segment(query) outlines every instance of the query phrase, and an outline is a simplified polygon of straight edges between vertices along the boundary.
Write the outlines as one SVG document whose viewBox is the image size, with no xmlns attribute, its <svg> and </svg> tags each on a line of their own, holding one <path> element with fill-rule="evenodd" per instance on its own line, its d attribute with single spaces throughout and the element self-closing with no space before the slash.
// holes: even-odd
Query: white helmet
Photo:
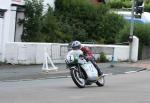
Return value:
<svg viewBox="0 0 150 103">
<path fill-rule="evenodd" d="M 71 45 L 72 49 L 80 49 L 81 47 L 81 43 L 78 41 L 73 41 Z"/>
</svg>

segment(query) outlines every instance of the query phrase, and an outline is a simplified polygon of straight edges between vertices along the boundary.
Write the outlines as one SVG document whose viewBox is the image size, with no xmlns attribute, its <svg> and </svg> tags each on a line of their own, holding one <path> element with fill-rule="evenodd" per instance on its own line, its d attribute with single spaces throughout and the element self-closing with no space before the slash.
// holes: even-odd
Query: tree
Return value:
<svg viewBox="0 0 150 103">
<path fill-rule="evenodd" d="M 66 36 L 62 31 L 62 27 L 60 22 L 57 19 L 54 13 L 54 11 L 48 4 L 48 8 L 46 12 L 43 12 L 43 1 L 41 0 L 26 0 L 25 3 L 25 18 L 23 24 L 24 22 L 24 32 L 22 36 L 22 41 L 31 42 L 66 42 L 70 41 L 71 36 Z"/>
<path fill-rule="evenodd" d="M 44 41 L 47 42 L 68 42 L 70 39 L 71 38 L 65 35 L 65 34 L 61 32 L 61 27 L 62 27 L 60 23 L 60 21 L 59 23 L 56 17 L 55 17 L 53 9 L 49 6 L 47 11 L 46 13 L 43 17 L 42 25 L 42 29 L 41 31 L 44 38 Z"/>
<path fill-rule="evenodd" d="M 108 43 L 115 43 L 115 39 L 118 34 L 119 30 L 123 28 L 124 22 L 123 18 L 122 17 L 117 15 L 118 14 L 113 14 L 109 12 L 109 7 L 106 5 L 101 3 L 99 4 L 95 4 L 91 3 L 91 0 L 56 0 L 55 3 L 55 10 L 54 10 L 49 6 L 48 10 L 44 13 L 43 12 L 43 1 L 41 0 L 26 0 L 25 3 L 25 13 L 24 28 L 24 32 L 22 36 L 22 40 L 24 41 L 31 42 L 70 42 L 73 40 L 79 40 L 82 42 L 87 42 Z"/>
<path fill-rule="evenodd" d="M 42 26 L 41 25 L 42 21 L 43 5 L 43 1 L 41 0 L 26 0 L 25 3 L 25 12 L 24 27 L 24 32 L 22 36 L 22 41 L 23 41 L 32 42 L 30 41 L 35 42 L 40 41 L 41 31 Z"/>
</svg>

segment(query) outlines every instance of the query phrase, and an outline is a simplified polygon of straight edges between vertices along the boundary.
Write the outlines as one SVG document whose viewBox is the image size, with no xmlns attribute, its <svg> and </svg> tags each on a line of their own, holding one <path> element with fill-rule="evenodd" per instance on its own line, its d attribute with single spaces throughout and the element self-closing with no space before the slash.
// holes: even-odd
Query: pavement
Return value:
<svg viewBox="0 0 150 103">
<path fill-rule="evenodd" d="M 67 70 L 65 64 L 55 64 L 56 67 L 58 67 L 57 71 L 55 70 L 51 70 L 47 72 L 43 71 L 42 68 L 42 64 L 40 65 L 18 65 L 4 64 L 0 64 L 0 81 L 16 81 L 20 80 L 25 81 L 30 80 L 41 79 L 58 78 L 62 78 L 69 77 L 70 75 L 68 68 Z M 101 68 L 104 73 L 104 74 L 113 75 L 128 73 L 139 72 L 145 70 L 149 70 L 150 68 L 150 58 L 149 60 L 145 60 L 139 61 L 135 63 L 123 62 L 118 62 L 110 63 L 112 62 L 106 63 L 98 63 L 99 67 Z M 51 67 L 50 65 L 49 67 Z"/>
</svg>

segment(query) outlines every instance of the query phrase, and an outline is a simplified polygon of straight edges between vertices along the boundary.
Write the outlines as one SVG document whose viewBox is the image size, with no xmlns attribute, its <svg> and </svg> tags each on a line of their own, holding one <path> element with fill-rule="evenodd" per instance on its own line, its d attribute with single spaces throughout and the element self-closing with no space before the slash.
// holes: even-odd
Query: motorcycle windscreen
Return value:
<svg viewBox="0 0 150 103">
<path fill-rule="evenodd" d="M 91 81 L 93 81 L 97 80 L 98 74 L 97 70 L 96 69 L 92 63 L 87 63 L 80 66 L 85 70 L 85 71 L 87 74 L 88 78 L 87 79 Z"/>
</svg>

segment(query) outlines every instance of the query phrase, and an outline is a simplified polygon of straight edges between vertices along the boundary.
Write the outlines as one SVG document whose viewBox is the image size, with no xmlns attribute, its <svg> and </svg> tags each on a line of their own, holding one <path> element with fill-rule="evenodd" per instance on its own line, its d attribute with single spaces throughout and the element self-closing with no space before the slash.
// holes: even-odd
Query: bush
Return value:
<svg viewBox="0 0 150 103">
<path fill-rule="evenodd" d="M 126 1 L 124 2 L 123 3 L 123 8 L 131 8 L 132 6 L 131 2 L 127 1 Z"/>
<path fill-rule="evenodd" d="M 126 8 L 131 8 L 132 6 L 132 4 L 130 0 L 112 0 L 109 2 L 107 3 L 109 4 L 111 8 L 117 9 Z"/>
<path fill-rule="evenodd" d="M 96 30 L 101 22 L 98 22 L 102 20 L 102 15 L 105 15 L 108 11 L 107 7 L 103 5 L 99 6 L 92 5 L 91 3 L 87 2 L 89 0 L 70 0 L 72 1 L 64 0 L 56 0 L 55 5 L 56 5 L 56 9 L 55 13 L 58 18 L 62 24 L 68 25 L 67 26 L 67 28 L 62 27 L 65 34 L 72 35 L 73 39 L 75 40 L 79 40 L 84 42 L 90 38 L 92 39 L 88 41 L 96 40 L 94 39 L 96 38 L 97 40 L 97 35 Z"/>
<path fill-rule="evenodd" d="M 149 36 L 150 32 L 150 28 L 149 30 L 150 26 L 150 24 L 145 24 L 135 23 L 134 31 L 134 35 L 136 35 L 139 39 L 140 45 L 139 54 L 139 58 L 141 58 L 142 53 L 142 49 L 143 45 L 148 45 L 149 47 L 150 43 L 150 34 Z M 121 30 L 119 34 L 119 37 L 117 39 L 118 41 L 116 42 L 124 42 L 128 41 L 128 37 L 130 32 L 130 25 L 129 24 L 125 26 L 124 29 Z"/>
<path fill-rule="evenodd" d="M 118 9 L 127 8 L 131 8 L 132 7 L 132 3 L 131 0 L 110 0 L 108 3 L 109 6 L 114 9 Z M 150 12 L 150 0 L 144 0 L 144 4 L 145 2 L 144 7 L 144 11 L 149 12 Z"/>
<path fill-rule="evenodd" d="M 134 35 L 135 35 L 140 39 L 140 43 L 144 44 L 145 45 L 150 45 L 150 34 L 149 36 L 150 32 L 150 28 L 149 30 L 150 26 L 150 24 L 147 24 L 135 23 L 134 31 Z M 119 37 L 121 41 L 125 41 L 128 40 L 128 36 L 130 31 L 129 32 L 130 28 L 130 25 L 128 25 L 130 24 L 126 25 L 124 29 L 121 30 L 119 34 L 121 36 Z"/>
<path fill-rule="evenodd" d="M 149 12 L 150 12 L 150 3 L 146 4 L 144 6 L 144 11 Z"/>
<path fill-rule="evenodd" d="M 116 14 L 110 13 L 105 15 L 103 21 L 102 19 L 103 28 L 100 30 L 96 32 L 100 32 L 102 37 L 104 38 L 104 43 L 107 44 L 114 44 L 116 40 L 115 41 L 116 37 L 117 35 L 118 37 L 119 30 L 120 32 L 121 28 L 122 30 L 126 22 L 123 17 Z"/>
<path fill-rule="evenodd" d="M 107 4 L 110 5 L 111 8 L 119 9 L 123 7 L 123 2 L 119 1 L 112 1 Z"/>
<path fill-rule="evenodd" d="M 31 42 L 60 42 L 64 43 L 65 42 L 69 42 L 73 40 L 79 40 L 82 42 L 89 42 L 104 43 L 111 44 L 115 43 L 115 39 L 118 34 L 118 31 L 124 27 L 124 21 L 123 17 L 119 16 L 120 15 L 110 13 L 108 5 L 101 4 L 97 5 L 93 4 L 90 0 L 56 0 L 55 3 L 55 12 L 50 6 L 45 14 L 43 14 L 43 4 L 42 0 L 26 0 L 25 3 L 25 12 L 24 29 L 24 33 L 22 36 L 22 41 Z"/>
<path fill-rule="evenodd" d="M 106 55 L 103 51 L 102 53 L 101 51 L 100 56 L 97 60 L 97 62 L 103 62 L 101 63 L 108 62 L 108 58 L 107 60 Z"/>
<path fill-rule="evenodd" d="M 150 4 L 150 0 L 144 0 L 145 4 Z"/>
<path fill-rule="evenodd" d="M 68 42 L 68 38 L 70 38 L 64 35 L 66 34 L 62 33 L 61 29 L 61 25 L 58 21 L 55 15 L 54 16 L 54 12 L 53 10 L 49 5 L 49 7 L 45 15 L 43 15 L 43 19 L 42 24 L 43 22 L 41 33 L 42 31 L 43 36 L 45 36 L 44 41 L 47 42 L 62 42 L 60 43 L 64 42 Z"/>
<path fill-rule="evenodd" d="M 119 30 L 123 28 L 124 24 L 124 19 L 120 16 L 116 14 L 112 14 L 109 12 L 109 8 L 108 6 L 103 4 L 95 5 L 91 3 L 87 2 L 90 0 L 56 0 L 55 5 L 56 5 L 55 10 L 56 10 L 55 13 L 61 23 L 61 24 L 65 24 L 65 27 L 62 27 L 62 30 L 64 34 L 72 36 L 73 40 L 79 40 L 83 42 L 92 41 L 99 43 L 114 43 L 115 41 L 115 37 L 118 33 Z M 113 22 L 112 20 L 113 18 Z"/>
</svg>

